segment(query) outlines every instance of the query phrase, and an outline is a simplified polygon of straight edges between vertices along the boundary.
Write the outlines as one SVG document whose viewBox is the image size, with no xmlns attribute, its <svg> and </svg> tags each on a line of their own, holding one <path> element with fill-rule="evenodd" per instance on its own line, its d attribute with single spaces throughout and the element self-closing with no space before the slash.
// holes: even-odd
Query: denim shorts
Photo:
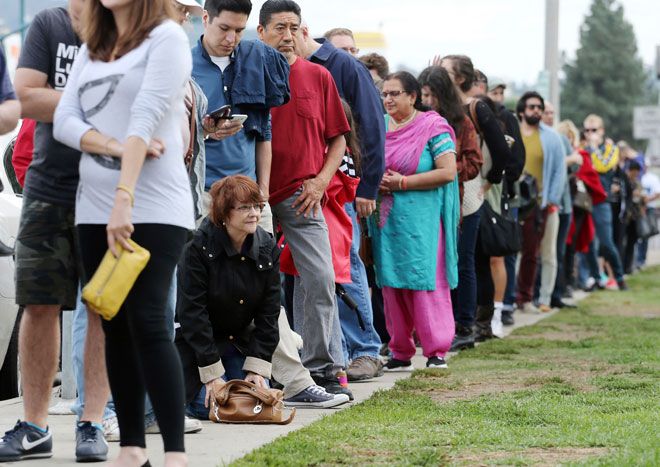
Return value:
<svg viewBox="0 0 660 467">
<path fill-rule="evenodd" d="M 64 309 L 75 309 L 76 305 L 80 266 L 77 248 L 77 238 L 74 223 L 74 207 L 67 207 L 24 197 L 16 246 L 16 304 L 21 305 L 59 305 Z"/>
</svg>

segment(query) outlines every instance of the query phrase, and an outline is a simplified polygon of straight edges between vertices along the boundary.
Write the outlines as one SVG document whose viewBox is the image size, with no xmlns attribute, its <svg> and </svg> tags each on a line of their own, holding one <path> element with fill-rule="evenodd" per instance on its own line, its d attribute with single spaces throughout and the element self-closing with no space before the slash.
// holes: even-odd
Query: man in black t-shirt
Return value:
<svg viewBox="0 0 660 467">
<path fill-rule="evenodd" d="M 16 126 L 20 117 L 20 106 L 13 89 L 8 73 L 4 52 L 0 46 L 0 136 L 13 130 Z"/>
<path fill-rule="evenodd" d="M 78 256 L 75 244 L 74 209 L 78 182 L 78 166 L 80 153 L 56 141 L 52 133 L 53 116 L 81 43 L 78 33 L 85 0 L 69 0 L 68 9 L 54 8 L 44 10 L 35 16 L 27 35 L 19 61 L 15 83 L 22 108 L 22 116 L 37 121 L 34 139 L 34 154 L 25 179 L 23 206 L 16 246 L 16 302 L 24 308 L 19 337 L 19 353 L 24 400 L 24 419 L 4 435 L 0 443 L 0 462 L 52 456 L 52 435 L 46 423 L 50 393 L 58 364 L 60 340 L 59 316 L 61 309 L 72 309 L 76 306 L 78 286 Z M 76 431 L 76 461 L 106 461 L 108 449 L 100 422 L 109 394 L 104 361 L 104 340 L 98 315 L 89 314 L 85 364 L 87 398 L 84 411 Z"/>
</svg>

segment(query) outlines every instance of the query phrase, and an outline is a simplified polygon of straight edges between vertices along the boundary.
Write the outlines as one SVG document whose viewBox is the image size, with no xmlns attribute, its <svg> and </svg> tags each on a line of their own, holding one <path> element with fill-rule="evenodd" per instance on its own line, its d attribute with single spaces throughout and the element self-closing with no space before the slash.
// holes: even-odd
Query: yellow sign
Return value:
<svg viewBox="0 0 660 467">
<path fill-rule="evenodd" d="M 354 35 L 357 47 L 361 49 L 385 49 L 387 46 L 385 37 L 383 33 L 379 32 L 355 32 Z"/>
</svg>

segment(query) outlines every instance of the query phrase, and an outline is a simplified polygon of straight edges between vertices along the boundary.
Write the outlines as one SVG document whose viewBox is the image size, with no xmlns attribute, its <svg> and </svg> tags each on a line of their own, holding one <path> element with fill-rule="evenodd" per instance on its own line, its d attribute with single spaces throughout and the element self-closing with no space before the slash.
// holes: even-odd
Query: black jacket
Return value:
<svg viewBox="0 0 660 467">
<path fill-rule="evenodd" d="M 511 155 L 507 162 L 505 170 L 507 183 L 514 184 L 521 176 L 525 165 L 526 157 L 525 149 L 520 130 L 519 122 L 515 115 L 504 106 L 500 104 L 497 109 L 497 116 L 505 125 L 506 134 L 507 134 L 516 140 L 510 150 Z"/>
<path fill-rule="evenodd" d="M 195 233 L 191 242 L 187 245 L 178 273 L 177 327 L 176 342 L 182 360 L 186 382 L 186 394 L 188 402 L 192 399 L 204 383 L 225 373 L 219 359 L 228 345 L 233 345 L 247 357 L 244 368 L 270 379 L 270 363 L 272 354 L 279 342 L 278 320 L 280 307 L 279 250 L 271 235 L 261 228 L 247 238 L 241 253 L 236 252 L 225 229 L 217 227 L 207 217 Z"/>
</svg>

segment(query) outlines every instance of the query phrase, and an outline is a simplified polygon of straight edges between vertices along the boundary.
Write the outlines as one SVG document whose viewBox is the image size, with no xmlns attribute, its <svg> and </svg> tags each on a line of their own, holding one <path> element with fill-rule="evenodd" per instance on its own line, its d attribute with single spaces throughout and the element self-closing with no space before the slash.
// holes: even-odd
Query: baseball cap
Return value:
<svg viewBox="0 0 660 467">
<path fill-rule="evenodd" d="M 176 0 L 176 2 L 186 7 L 189 13 L 194 16 L 202 16 L 204 11 L 201 5 L 195 0 Z"/>
<path fill-rule="evenodd" d="M 506 88 L 507 86 L 506 82 L 502 79 L 497 77 L 492 77 L 494 78 L 489 78 L 488 89 L 490 91 L 492 91 L 499 87 Z"/>
</svg>

